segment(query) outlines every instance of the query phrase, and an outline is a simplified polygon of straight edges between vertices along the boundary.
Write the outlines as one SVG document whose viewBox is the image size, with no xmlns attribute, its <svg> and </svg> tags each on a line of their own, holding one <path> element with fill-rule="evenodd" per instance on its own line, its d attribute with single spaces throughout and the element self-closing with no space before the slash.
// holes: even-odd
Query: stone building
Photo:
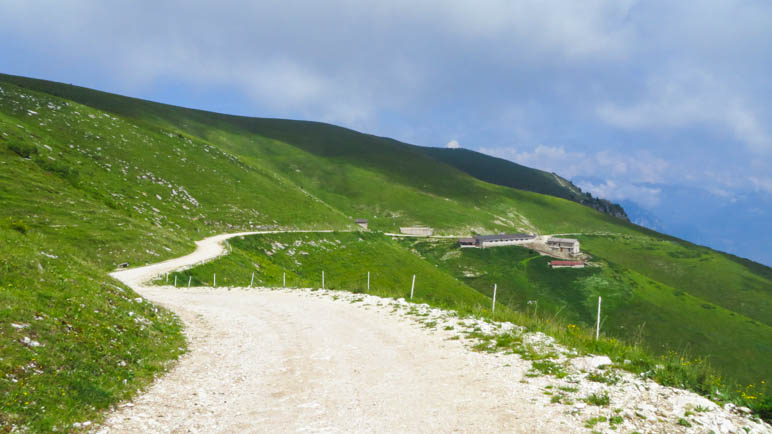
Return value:
<svg viewBox="0 0 772 434">
<path fill-rule="evenodd" d="M 547 246 L 553 253 L 565 255 L 575 256 L 580 254 L 580 245 L 579 241 L 575 239 L 550 237 L 547 241 Z"/>
</svg>

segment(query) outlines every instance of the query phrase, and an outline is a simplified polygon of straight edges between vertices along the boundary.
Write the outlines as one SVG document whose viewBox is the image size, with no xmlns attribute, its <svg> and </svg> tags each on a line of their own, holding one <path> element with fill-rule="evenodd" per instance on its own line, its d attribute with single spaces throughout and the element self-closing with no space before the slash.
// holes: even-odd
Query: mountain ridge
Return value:
<svg viewBox="0 0 772 434">
<path fill-rule="evenodd" d="M 518 164 L 505 159 L 491 156 L 472 150 L 461 148 L 437 148 L 416 146 L 420 151 L 438 160 L 451 165 L 478 179 L 495 184 L 559 197 L 573 201 L 609 215 L 628 221 L 630 221 L 623 207 L 619 204 L 613 203 L 605 199 L 593 197 L 589 192 L 585 192 L 570 181 L 555 173 L 550 173 Z"/>
<path fill-rule="evenodd" d="M 71 98 L 82 103 L 106 110 L 129 115 L 137 115 L 136 107 L 119 105 L 112 102 L 116 96 L 141 104 L 145 109 L 140 114 L 156 112 L 161 108 L 172 110 L 185 110 L 201 115 L 233 123 L 249 131 L 269 136 L 278 140 L 297 142 L 298 130 L 304 127 L 331 129 L 337 135 L 362 134 L 370 137 L 384 145 L 391 145 L 406 149 L 412 148 L 420 153 L 456 168 L 478 179 L 495 184 L 571 200 L 612 216 L 629 221 L 624 209 L 619 205 L 601 198 L 595 198 L 559 175 L 520 165 L 516 163 L 470 150 L 434 148 L 408 144 L 391 138 L 362 133 L 352 129 L 327 123 L 308 120 L 297 120 L 277 118 L 262 118 L 209 112 L 193 108 L 183 108 L 159 102 L 148 101 L 72 85 L 64 85 L 54 82 L 0 74 L 0 79 L 59 96 Z M 311 144 L 303 149 L 312 152 L 320 152 L 326 156 L 331 156 L 329 147 L 318 147 Z M 465 154 L 456 159 L 454 154 Z"/>
</svg>

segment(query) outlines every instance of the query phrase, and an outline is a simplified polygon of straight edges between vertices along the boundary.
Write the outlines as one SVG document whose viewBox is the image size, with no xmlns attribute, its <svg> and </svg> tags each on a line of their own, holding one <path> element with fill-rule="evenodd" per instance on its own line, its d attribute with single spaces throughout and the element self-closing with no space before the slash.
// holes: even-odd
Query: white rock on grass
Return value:
<svg viewBox="0 0 772 434">
<path fill-rule="evenodd" d="M 588 356 L 586 357 L 581 357 L 571 360 L 571 363 L 574 368 L 580 371 L 591 371 L 599 368 L 602 366 L 608 366 L 614 364 L 608 356 Z"/>
<path fill-rule="evenodd" d="M 23 344 L 29 347 L 39 347 L 43 345 L 39 342 L 30 338 L 25 336 L 21 340 L 22 344 Z"/>
</svg>

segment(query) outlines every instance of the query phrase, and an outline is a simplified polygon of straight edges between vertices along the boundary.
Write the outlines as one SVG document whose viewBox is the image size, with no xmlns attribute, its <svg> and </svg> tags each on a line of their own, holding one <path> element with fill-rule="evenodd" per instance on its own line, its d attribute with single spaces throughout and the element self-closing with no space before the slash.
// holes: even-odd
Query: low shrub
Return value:
<svg viewBox="0 0 772 434">
<path fill-rule="evenodd" d="M 31 144 L 17 142 L 13 143 L 7 145 L 8 149 L 14 152 L 20 156 L 24 158 L 31 158 L 31 156 L 38 154 L 38 150 L 35 145 Z"/>
<path fill-rule="evenodd" d="M 63 162 L 58 160 L 52 160 L 45 158 L 40 158 L 35 161 L 41 168 L 47 171 L 59 176 L 64 179 L 71 182 L 72 184 L 76 184 L 80 173 L 74 168 Z"/>
<path fill-rule="evenodd" d="M 9 218 L 9 227 L 12 229 L 17 231 L 22 234 L 26 234 L 28 232 L 29 228 L 27 224 L 24 221 L 11 218 Z"/>
</svg>

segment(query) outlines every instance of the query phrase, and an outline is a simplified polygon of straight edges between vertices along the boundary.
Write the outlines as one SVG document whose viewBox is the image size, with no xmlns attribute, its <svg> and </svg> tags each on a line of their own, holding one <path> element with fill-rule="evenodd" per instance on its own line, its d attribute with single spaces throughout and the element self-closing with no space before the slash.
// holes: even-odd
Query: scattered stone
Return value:
<svg viewBox="0 0 772 434">
<path fill-rule="evenodd" d="M 571 362 L 574 368 L 580 371 L 589 371 L 597 369 L 603 366 L 608 366 L 614 364 L 608 356 L 588 356 L 586 357 L 574 358 Z"/>
<path fill-rule="evenodd" d="M 37 341 L 25 336 L 21 339 L 21 343 L 29 347 L 37 347 L 44 346 L 39 342 Z"/>
</svg>

